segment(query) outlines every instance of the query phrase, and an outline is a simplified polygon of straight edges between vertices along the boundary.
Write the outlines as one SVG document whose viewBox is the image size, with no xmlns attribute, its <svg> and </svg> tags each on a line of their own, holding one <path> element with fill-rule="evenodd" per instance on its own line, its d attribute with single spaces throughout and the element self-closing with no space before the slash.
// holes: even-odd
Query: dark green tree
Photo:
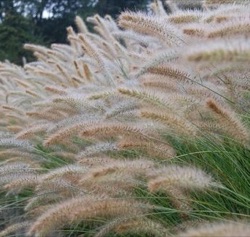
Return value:
<svg viewBox="0 0 250 237">
<path fill-rule="evenodd" d="M 23 50 L 23 44 L 28 42 L 33 43 L 39 43 L 44 45 L 48 45 L 55 42 L 60 43 L 64 43 L 67 41 L 66 34 L 66 27 L 70 26 L 74 26 L 74 20 L 76 15 L 80 15 L 84 19 L 89 16 L 93 15 L 97 13 L 103 16 L 108 14 L 116 18 L 121 11 L 128 10 L 141 10 L 145 9 L 150 0 L 79 0 L 0 0 L 0 60 L 8 59 L 13 62 L 20 64 L 22 56 L 30 58 L 30 54 Z M 45 13 L 50 17 L 44 18 Z"/>
<path fill-rule="evenodd" d="M 22 64 L 22 58 L 24 57 L 28 60 L 33 59 L 32 54 L 23 49 L 23 43 L 41 43 L 40 37 L 35 37 L 34 32 L 34 24 L 30 20 L 19 14 L 14 15 L 9 15 L 5 17 L 3 21 L 0 25 L 0 61 L 7 59 L 12 62 L 18 64 Z"/>
<path fill-rule="evenodd" d="M 36 1 L 30 0 L 0 0 L 0 61 L 7 60 L 17 64 L 22 64 L 22 58 L 24 57 L 28 60 L 33 59 L 32 54 L 23 49 L 23 43 L 43 43 L 42 38 L 37 34 L 35 34 L 36 25 L 31 16 L 32 15 L 29 9 L 33 9 L 32 5 Z"/>
<path fill-rule="evenodd" d="M 85 18 L 93 14 L 94 9 L 92 5 L 90 4 L 90 0 L 51 0 L 44 0 L 44 4 L 41 6 L 40 4 L 40 11 L 33 20 L 36 22 L 37 30 L 40 32 L 36 32 L 43 35 L 45 41 L 49 43 L 55 43 L 53 42 L 62 43 L 66 43 L 66 27 L 70 26 L 74 26 L 75 15 L 80 15 Z M 45 12 L 51 16 L 47 18 L 40 17 Z M 46 5 L 45 1 L 47 1 Z"/>
<path fill-rule="evenodd" d="M 148 0 L 129 0 L 125 1 L 119 0 L 121 1 L 113 0 L 99 0 L 96 5 L 96 10 L 101 16 L 108 14 L 114 17 L 117 17 L 122 11 L 127 10 L 137 11 L 140 10 L 145 10 L 147 5 L 150 1 Z"/>
</svg>

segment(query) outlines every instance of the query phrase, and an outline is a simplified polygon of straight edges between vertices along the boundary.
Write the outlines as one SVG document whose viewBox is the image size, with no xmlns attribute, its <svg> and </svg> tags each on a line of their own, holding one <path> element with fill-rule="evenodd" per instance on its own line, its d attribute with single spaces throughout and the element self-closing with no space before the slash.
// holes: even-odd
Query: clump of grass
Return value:
<svg viewBox="0 0 250 237">
<path fill-rule="evenodd" d="M 26 44 L 26 49 L 33 51 L 38 60 L 19 67 L 10 63 L 0 63 L 1 90 L 0 105 L 0 178 L 1 228 L 0 237 L 12 234 L 27 236 L 107 236 L 204 236 L 212 235 L 227 236 L 237 235 L 244 236 L 249 232 L 250 204 L 249 179 L 250 156 L 249 103 L 249 44 L 247 28 L 249 21 L 249 4 L 243 3 L 233 4 L 223 1 L 204 1 L 194 5 L 192 10 L 184 10 L 182 1 L 167 1 L 171 13 L 167 14 L 161 2 L 157 0 L 151 5 L 153 14 L 125 12 L 121 14 L 117 22 L 109 16 L 103 18 L 97 15 L 86 19 L 94 25 L 95 33 L 89 31 L 84 22 L 77 16 L 76 21 L 79 33 L 75 32 L 72 27 L 67 28 L 69 45 L 54 44 L 49 48 Z"/>
</svg>

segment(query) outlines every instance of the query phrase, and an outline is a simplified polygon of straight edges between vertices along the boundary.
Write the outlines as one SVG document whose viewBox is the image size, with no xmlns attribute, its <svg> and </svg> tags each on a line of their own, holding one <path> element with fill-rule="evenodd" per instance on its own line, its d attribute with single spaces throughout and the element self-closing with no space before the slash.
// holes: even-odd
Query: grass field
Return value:
<svg viewBox="0 0 250 237">
<path fill-rule="evenodd" d="M 92 24 L 95 32 L 89 31 L 81 17 L 76 17 L 77 33 L 71 27 L 67 28 L 69 45 L 52 44 L 50 48 L 29 44 L 23 46 L 34 53 L 38 61 L 25 63 L 21 68 L 9 62 L 0 62 L 0 185 L 0 236 L 46 236 L 50 237 L 73 236 L 89 237 L 114 236 L 177 236 L 187 237 L 214 236 L 250 236 L 250 112 L 250 72 L 249 68 L 250 56 L 249 32 L 250 20 L 250 5 L 245 1 L 221 1 L 207 0 L 200 3 L 199 11 L 182 9 L 179 1 L 167 1 L 172 13 L 166 13 L 161 1 L 153 1 L 150 13 L 135 12 L 123 12 L 116 21 L 109 16 L 101 17 L 97 15 L 85 19 Z"/>
</svg>

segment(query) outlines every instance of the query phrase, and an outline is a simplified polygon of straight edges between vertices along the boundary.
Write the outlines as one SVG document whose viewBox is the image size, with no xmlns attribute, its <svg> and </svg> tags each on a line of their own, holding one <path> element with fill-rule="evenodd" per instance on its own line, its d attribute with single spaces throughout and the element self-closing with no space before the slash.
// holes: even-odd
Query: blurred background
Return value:
<svg viewBox="0 0 250 237">
<path fill-rule="evenodd" d="M 75 27 L 74 22 L 75 16 L 78 15 L 84 19 L 97 13 L 103 16 L 108 14 L 115 18 L 119 15 L 120 12 L 127 10 L 137 11 L 146 9 L 151 0 L 0 0 L 0 61 L 8 60 L 16 64 L 22 64 L 22 58 L 24 57 L 29 61 L 33 59 L 32 54 L 23 49 L 23 43 L 33 43 L 48 46 L 52 43 L 63 43 L 67 42 L 66 33 L 66 27 L 71 26 Z"/>
</svg>

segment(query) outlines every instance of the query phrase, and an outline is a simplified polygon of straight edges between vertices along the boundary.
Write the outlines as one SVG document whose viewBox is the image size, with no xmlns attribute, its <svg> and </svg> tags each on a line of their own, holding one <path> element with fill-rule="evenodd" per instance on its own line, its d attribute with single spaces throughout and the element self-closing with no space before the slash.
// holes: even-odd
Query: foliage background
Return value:
<svg viewBox="0 0 250 237">
<path fill-rule="evenodd" d="M 52 43 L 66 43 L 66 27 L 70 26 L 74 26 L 74 19 L 77 14 L 84 19 L 97 13 L 102 16 L 108 14 L 116 18 L 118 14 L 127 9 L 134 10 L 145 10 L 146 7 L 150 0 L 128 0 L 124 1 L 110 0 L 102 0 L 98 1 L 94 0 L 0 0 L 0 61 L 8 60 L 16 64 L 22 64 L 23 56 L 29 61 L 33 60 L 32 54 L 23 49 L 23 43 L 33 43 L 48 46 Z M 44 17 L 45 11 L 48 16 Z"/>
</svg>

